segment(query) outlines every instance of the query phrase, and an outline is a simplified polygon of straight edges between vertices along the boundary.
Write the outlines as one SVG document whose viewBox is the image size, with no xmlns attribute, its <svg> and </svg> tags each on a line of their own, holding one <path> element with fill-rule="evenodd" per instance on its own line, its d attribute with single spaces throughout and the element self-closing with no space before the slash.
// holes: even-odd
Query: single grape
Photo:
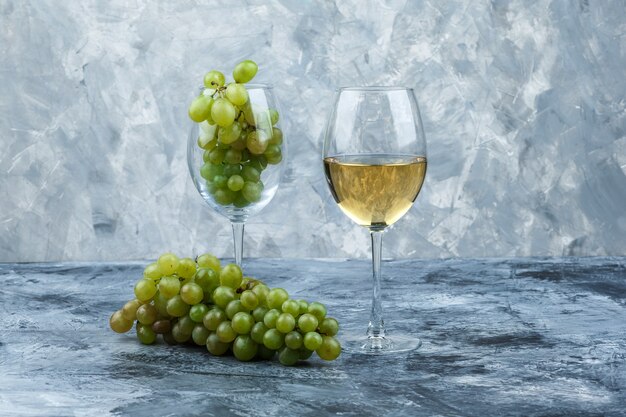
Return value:
<svg viewBox="0 0 626 417">
<path fill-rule="evenodd" d="M 268 145 L 264 153 L 264 155 L 267 159 L 269 163 L 271 163 L 270 159 L 274 157 L 282 154 L 282 152 L 279 146 L 274 144 L 268 144 Z"/>
<path fill-rule="evenodd" d="M 232 319 L 231 326 L 235 332 L 241 335 L 250 333 L 251 329 L 255 322 L 251 315 L 245 312 L 237 312 Z"/>
<path fill-rule="evenodd" d="M 322 304 L 318 302 L 313 302 L 309 304 L 308 311 L 309 313 L 314 315 L 318 320 L 318 321 L 322 321 L 325 317 L 327 312 L 326 307 Z"/>
<path fill-rule="evenodd" d="M 224 175 L 216 175 L 213 180 L 213 184 L 217 187 L 219 188 L 223 188 L 227 186 L 227 184 L 228 178 Z"/>
<path fill-rule="evenodd" d="M 162 295 L 167 298 L 171 298 L 178 294 L 180 290 L 180 282 L 178 278 L 174 276 L 165 276 L 160 280 L 159 285 L 159 290 Z"/>
<path fill-rule="evenodd" d="M 127 320 L 133 322 L 136 318 L 136 312 L 138 308 L 142 305 L 142 302 L 137 299 L 132 299 L 134 300 L 129 301 L 125 304 L 121 310 L 123 317 Z"/>
<path fill-rule="evenodd" d="M 226 92 L 226 96 L 231 103 L 237 106 L 241 106 L 245 104 L 248 100 L 248 94 L 246 89 L 244 85 L 237 83 L 232 83 L 227 86 Z"/>
<path fill-rule="evenodd" d="M 241 293 L 240 298 L 241 304 L 248 310 L 253 310 L 257 307 L 259 303 L 257 295 L 251 290 L 246 290 Z"/>
<path fill-rule="evenodd" d="M 152 299 L 157 292 L 157 288 L 155 282 L 151 280 L 147 279 L 140 279 L 136 284 L 134 288 L 134 292 L 137 299 L 142 302 L 146 302 Z"/>
<path fill-rule="evenodd" d="M 180 327 L 181 332 L 191 335 L 192 332 L 196 324 L 187 314 L 179 319 L 177 323 Z"/>
<path fill-rule="evenodd" d="M 318 349 L 322 344 L 323 340 L 321 335 L 315 332 L 309 332 L 304 335 L 303 342 L 305 348 L 309 350 L 314 351 Z"/>
<path fill-rule="evenodd" d="M 223 127 L 218 130 L 218 138 L 221 143 L 226 145 L 230 145 L 239 139 L 242 130 L 239 123 L 234 123 L 227 127 Z"/>
<path fill-rule="evenodd" d="M 304 347 L 303 347 L 298 350 L 300 360 L 306 360 L 310 358 L 312 356 L 313 352 L 314 351 L 309 350 Z"/>
<path fill-rule="evenodd" d="M 242 208 L 247 206 L 251 203 L 240 193 L 242 192 L 236 192 L 236 196 L 233 202 L 233 205 L 239 208 Z"/>
<path fill-rule="evenodd" d="M 270 146 L 271 145 L 280 146 L 283 142 L 283 135 L 282 130 L 276 127 L 274 127 L 272 131 L 272 135 L 269 141 Z"/>
<path fill-rule="evenodd" d="M 216 333 L 220 341 L 224 343 L 229 343 L 233 341 L 237 337 L 237 333 L 233 329 L 230 321 L 225 321 L 220 323 L 216 331 Z"/>
<path fill-rule="evenodd" d="M 184 331 L 182 326 L 181 326 L 179 322 L 176 322 L 172 327 L 171 334 L 173 339 L 178 343 L 184 343 L 188 341 L 191 337 L 191 332 L 188 333 Z"/>
<path fill-rule="evenodd" d="M 201 95 L 195 98 L 190 105 L 188 109 L 188 114 L 191 119 L 195 122 L 199 123 L 205 121 L 211 114 L 211 109 L 213 102 L 212 98 Z"/>
<path fill-rule="evenodd" d="M 191 307 L 189 313 L 190 318 L 194 321 L 194 322 L 199 323 L 203 322 L 204 316 L 208 313 L 209 309 L 206 305 L 202 304 L 196 304 Z"/>
<path fill-rule="evenodd" d="M 249 166 L 253 167 L 259 171 L 260 172 L 264 170 L 267 166 L 268 165 L 267 160 L 264 155 L 257 155 L 255 156 L 250 158 L 250 164 Z"/>
<path fill-rule="evenodd" d="M 276 327 L 276 322 L 281 313 L 280 312 L 280 311 L 276 309 L 272 309 L 265 314 L 263 321 L 266 326 L 271 329 Z"/>
<path fill-rule="evenodd" d="M 219 189 L 214 193 L 214 198 L 217 203 L 221 205 L 228 205 L 233 203 L 236 196 L 236 194 L 232 191 L 228 189 Z"/>
<path fill-rule="evenodd" d="M 208 253 L 198 256 L 197 261 L 198 266 L 202 268 L 210 268 L 214 271 L 219 273 L 221 268 L 220 261 L 218 258 L 211 254 Z"/>
<path fill-rule="evenodd" d="M 224 74 L 217 70 L 213 70 L 206 73 L 204 77 L 204 85 L 206 88 L 210 88 L 214 89 L 218 87 L 222 87 L 225 83 L 225 78 Z"/>
<path fill-rule="evenodd" d="M 158 320 L 153 323 L 151 327 L 154 332 L 158 334 L 165 334 L 170 332 L 172 327 L 171 324 L 170 320 L 162 319 L 164 320 Z"/>
<path fill-rule="evenodd" d="M 239 335 L 235 340 L 232 347 L 233 353 L 236 358 L 241 361 L 249 361 L 253 359 L 257 353 L 258 347 L 257 343 L 252 340 L 250 336 L 246 335 Z"/>
<path fill-rule="evenodd" d="M 245 199 L 252 203 L 259 201 L 261 197 L 262 190 L 258 183 L 246 182 L 245 183 L 241 191 L 241 192 Z"/>
<path fill-rule="evenodd" d="M 303 345 L 303 336 L 297 331 L 291 331 L 285 335 L 285 344 L 288 348 L 293 349 L 300 349 Z"/>
<path fill-rule="evenodd" d="M 223 98 L 217 98 L 213 103 L 211 107 L 211 116 L 218 126 L 227 127 L 233 124 L 236 116 L 236 109 L 231 102 Z"/>
<path fill-rule="evenodd" d="M 255 155 L 259 155 L 264 154 L 269 145 L 267 136 L 260 132 L 263 131 L 254 130 L 249 133 L 246 138 L 246 145 L 248 149 L 251 153 Z"/>
<path fill-rule="evenodd" d="M 164 275 L 171 275 L 175 273 L 178 267 L 180 260 L 175 254 L 171 253 L 165 253 L 158 258 L 157 263 L 159 268 Z"/>
<path fill-rule="evenodd" d="M 183 301 L 180 295 L 176 295 L 169 299 L 167 303 L 167 312 L 170 316 L 177 317 L 181 317 L 185 315 L 189 312 L 190 308 L 188 304 Z"/>
<path fill-rule="evenodd" d="M 181 297 L 184 302 L 190 305 L 199 304 L 202 300 L 204 295 L 201 287 L 197 284 L 193 282 L 189 282 L 181 287 L 180 294 Z"/>
<path fill-rule="evenodd" d="M 221 285 L 235 289 L 241 285 L 243 277 L 243 274 L 240 267 L 235 264 L 229 264 L 221 269 L 220 274 L 220 281 Z"/>
<path fill-rule="evenodd" d="M 236 298 L 235 292 L 233 288 L 224 286 L 218 286 L 213 293 L 213 298 L 215 305 L 223 309 L 225 309 L 229 302 Z"/>
<path fill-rule="evenodd" d="M 109 322 L 111 329 L 117 333 L 126 333 L 132 328 L 134 321 L 126 319 L 123 315 L 122 310 L 117 310 L 119 311 L 114 312 L 110 318 L 110 322 Z"/>
<path fill-rule="evenodd" d="M 267 307 L 263 306 L 259 306 L 253 310 L 252 315 L 256 322 L 262 322 L 264 321 L 264 317 L 265 315 L 269 310 Z"/>
<path fill-rule="evenodd" d="M 235 315 L 239 312 L 247 312 L 247 310 L 242 304 L 240 300 L 236 299 L 229 302 L 224 311 L 229 319 L 232 320 Z"/>
<path fill-rule="evenodd" d="M 316 352 L 321 359 L 329 361 L 335 360 L 339 356 L 341 352 L 341 347 L 338 341 L 334 337 L 328 336 L 323 336 L 323 341 L 320 346 L 316 350 Z"/>
<path fill-rule="evenodd" d="M 277 110 L 275 109 L 269 109 L 269 114 L 272 126 L 273 125 L 274 125 L 278 122 L 279 118 L 279 114 Z"/>
<path fill-rule="evenodd" d="M 159 291 L 156 292 L 154 299 L 154 305 L 157 311 L 160 318 L 165 318 L 169 319 L 171 317 L 170 316 L 167 312 L 167 306 L 168 298 L 167 298 Z"/>
<path fill-rule="evenodd" d="M 219 274 L 212 269 L 208 268 L 199 268 L 196 272 L 194 278 L 194 282 L 200 286 L 205 294 L 205 297 L 208 293 L 209 295 L 220 285 L 219 278 Z"/>
<path fill-rule="evenodd" d="M 156 308 L 151 304 L 143 304 L 137 309 L 136 316 L 138 321 L 142 324 L 147 325 L 151 325 L 156 321 L 158 313 Z"/>
<path fill-rule="evenodd" d="M 300 356 L 299 351 L 295 350 L 286 347 L 280 351 L 279 356 L 279 362 L 283 365 L 287 366 L 291 366 L 295 365 L 298 361 Z"/>
<path fill-rule="evenodd" d="M 237 84 L 238 83 L 245 84 L 252 80 L 256 74 L 258 70 L 258 66 L 254 61 L 250 60 L 245 60 L 238 64 L 237 64 L 233 71 L 233 78 Z"/>
<path fill-rule="evenodd" d="M 156 340 L 156 333 L 152 330 L 151 326 L 144 325 L 139 323 L 137 326 L 137 336 L 141 343 L 148 345 L 153 344 Z"/>
<path fill-rule="evenodd" d="M 174 338 L 171 332 L 171 331 L 167 333 L 164 333 L 163 336 L 163 340 L 169 345 L 177 345 L 178 343 Z"/>
<path fill-rule="evenodd" d="M 282 305 L 289 297 L 287 291 L 281 288 L 274 288 L 269 291 L 267 295 L 267 304 L 270 309 L 281 309 Z"/>
<path fill-rule="evenodd" d="M 301 331 L 305 333 L 313 332 L 317 329 L 318 325 L 318 318 L 313 315 L 309 313 L 305 313 L 299 317 L 298 322 L 298 326 Z"/>
<path fill-rule="evenodd" d="M 225 354 L 228 350 L 230 346 L 230 343 L 225 343 L 221 342 L 219 338 L 215 332 L 212 332 L 207 338 L 206 345 L 208 351 L 212 354 L 217 356 L 221 356 Z"/>
<path fill-rule="evenodd" d="M 205 328 L 202 324 L 198 324 L 193 328 L 192 333 L 192 338 L 194 342 L 198 345 L 203 346 L 201 345 L 206 345 L 208 336 L 209 336 L 210 332 L 210 331 Z"/>
<path fill-rule="evenodd" d="M 259 303 L 259 305 L 266 305 L 267 303 L 267 296 L 270 290 L 268 286 L 264 284 L 260 284 L 255 286 L 252 290 L 256 295 L 258 299 Z"/>
<path fill-rule="evenodd" d="M 283 346 L 284 340 L 284 334 L 275 329 L 270 328 L 270 329 L 266 331 L 263 338 L 263 345 L 269 349 L 276 350 Z"/>
<path fill-rule="evenodd" d="M 163 275 L 156 262 L 150 264 L 144 269 L 143 274 L 144 278 L 155 280 L 155 281 L 161 278 Z"/>
<path fill-rule="evenodd" d="M 270 329 L 268 329 L 263 322 L 256 322 L 252 327 L 250 333 L 250 335 L 255 342 L 261 344 L 263 343 L 263 339 L 265 332 Z"/>
<path fill-rule="evenodd" d="M 228 164 L 224 166 L 224 175 L 228 177 L 232 177 L 234 175 L 240 175 L 242 169 L 240 164 Z"/>
<path fill-rule="evenodd" d="M 208 181 L 213 181 L 216 176 L 224 174 L 224 167 L 221 165 L 216 165 L 210 162 L 208 162 L 201 167 L 201 176 Z M 208 152 L 209 156 L 209 161 L 210 161 L 210 151 L 206 151 L 205 154 Z"/>
<path fill-rule="evenodd" d="M 257 351 L 257 358 L 261 360 L 268 360 L 272 359 L 275 355 L 276 351 L 271 349 L 266 348 L 262 343 L 259 343 Z"/>
<path fill-rule="evenodd" d="M 308 311 L 308 302 L 305 300 L 298 300 L 299 306 L 299 313 L 302 314 L 307 313 Z"/>
<path fill-rule="evenodd" d="M 224 311 L 218 307 L 212 309 L 205 315 L 203 319 L 203 323 L 206 328 L 211 331 L 216 331 L 220 323 L 228 319 Z"/>
<path fill-rule="evenodd" d="M 253 182 L 254 183 L 258 182 L 260 179 L 260 174 L 258 170 L 253 167 L 249 166 L 245 166 L 242 170 L 242 176 L 245 181 Z"/>
<path fill-rule="evenodd" d="M 300 306 L 297 300 L 288 299 L 282 304 L 281 309 L 284 313 L 287 313 L 291 315 L 295 318 L 299 317 L 300 311 Z"/>
<path fill-rule="evenodd" d="M 238 164 L 241 162 L 242 158 L 242 152 L 234 149 L 229 149 L 228 151 L 227 149 L 225 156 L 224 161 L 229 164 Z"/>
<path fill-rule="evenodd" d="M 328 336 L 334 336 L 337 334 L 339 329 L 339 325 L 337 320 L 333 318 L 325 318 L 319 325 L 319 332 Z"/>
<path fill-rule="evenodd" d="M 294 318 L 291 314 L 287 313 L 281 313 L 277 319 L 274 327 L 282 333 L 286 334 L 292 331 L 295 327 L 296 322 Z"/>
<path fill-rule="evenodd" d="M 244 179 L 239 175 L 232 175 L 228 180 L 227 187 L 233 191 L 238 191 L 242 189 L 244 185 Z"/>
<path fill-rule="evenodd" d="M 267 162 L 270 164 L 275 165 L 279 164 L 282 160 L 282 154 L 277 154 L 270 157 L 268 156 L 267 158 Z"/>
<path fill-rule="evenodd" d="M 184 279 L 188 279 L 193 277 L 196 271 L 196 265 L 195 261 L 189 258 L 184 258 L 179 261 L 178 269 L 177 267 L 176 274 Z"/>
<path fill-rule="evenodd" d="M 220 165 L 224 161 L 226 152 L 225 150 L 217 148 L 214 149 L 209 152 L 209 162 L 215 165 Z"/>
</svg>

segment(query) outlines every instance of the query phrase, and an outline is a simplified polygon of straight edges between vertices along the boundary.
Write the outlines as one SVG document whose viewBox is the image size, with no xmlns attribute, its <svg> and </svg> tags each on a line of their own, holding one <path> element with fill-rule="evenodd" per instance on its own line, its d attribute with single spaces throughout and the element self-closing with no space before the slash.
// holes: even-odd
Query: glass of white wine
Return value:
<svg viewBox="0 0 626 417">
<path fill-rule="evenodd" d="M 406 335 L 386 334 L 381 299 L 381 271 L 382 237 L 385 230 L 401 218 L 412 206 L 422 187 L 427 168 L 426 143 L 418 106 L 412 89 L 401 87 L 348 87 L 339 89 L 326 128 L 323 153 L 325 175 L 333 197 L 343 212 L 357 224 L 370 230 L 372 245 L 373 279 L 373 297 L 369 325 L 365 336 L 347 337 L 345 341 L 348 350 L 366 353 L 386 353 L 406 351 L 418 348 L 421 343 L 418 338 Z"/>
</svg>

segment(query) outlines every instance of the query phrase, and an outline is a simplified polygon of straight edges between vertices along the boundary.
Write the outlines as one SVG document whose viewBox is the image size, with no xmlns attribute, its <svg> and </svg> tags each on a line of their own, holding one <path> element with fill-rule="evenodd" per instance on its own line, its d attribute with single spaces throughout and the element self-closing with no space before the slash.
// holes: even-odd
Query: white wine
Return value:
<svg viewBox="0 0 626 417">
<path fill-rule="evenodd" d="M 422 156 L 407 155 L 363 154 L 361 155 L 345 155 L 325 158 L 324 163 L 326 178 L 334 198 L 344 213 L 359 225 L 379 230 L 396 222 L 409 210 L 420 191 L 424 180 L 427 166 L 426 158 Z"/>
</svg>

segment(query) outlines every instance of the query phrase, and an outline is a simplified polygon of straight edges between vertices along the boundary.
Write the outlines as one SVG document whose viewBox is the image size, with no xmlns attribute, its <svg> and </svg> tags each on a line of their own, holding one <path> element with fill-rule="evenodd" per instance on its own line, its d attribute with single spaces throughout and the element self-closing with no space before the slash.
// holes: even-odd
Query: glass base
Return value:
<svg viewBox="0 0 626 417">
<path fill-rule="evenodd" d="M 419 338 L 408 336 L 394 335 L 382 337 L 370 337 L 359 334 L 348 334 L 341 337 L 340 341 L 344 352 L 355 354 L 366 354 L 377 355 L 384 354 L 392 354 L 410 351 L 417 349 L 421 346 L 422 342 Z"/>
</svg>

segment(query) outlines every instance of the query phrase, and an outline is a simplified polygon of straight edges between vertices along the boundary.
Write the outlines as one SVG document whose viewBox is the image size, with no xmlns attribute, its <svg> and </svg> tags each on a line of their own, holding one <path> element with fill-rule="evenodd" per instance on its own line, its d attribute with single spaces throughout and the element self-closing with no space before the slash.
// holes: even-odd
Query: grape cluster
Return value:
<svg viewBox="0 0 626 417">
<path fill-rule="evenodd" d="M 180 259 L 172 253 L 166 253 L 145 268 L 143 276 L 134 287 L 135 299 L 128 302 L 110 317 L 110 326 L 115 332 L 122 333 L 128 332 L 136 321 L 137 338 L 144 344 L 154 344 L 159 333 L 168 344 L 192 343 L 205 346 L 211 354 L 221 356 L 231 352 L 239 361 L 249 361 L 255 359 L 272 359 L 278 351 L 278 360 L 284 365 L 294 365 L 300 360 L 306 360 L 315 352 L 324 360 L 334 360 L 340 355 L 341 347 L 335 336 L 340 328 L 336 319 L 328 317 L 326 308 L 322 303 L 291 299 L 283 288 L 270 288 L 261 281 L 243 275 L 242 270 L 235 264 L 221 265 L 219 259 L 210 254 L 201 255 L 195 260 L 188 258 Z"/>
<path fill-rule="evenodd" d="M 261 175 L 266 166 L 279 164 L 283 157 L 282 153 L 283 133 L 276 125 L 280 116 L 276 109 L 262 108 L 250 102 L 250 98 L 245 86 L 256 75 L 258 68 L 257 64 L 249 59 L 238 64 L 233 71 L 234 82 L 226 84 L 224 73 L 215 70 L 209 71 L 204 78 L 205 90 L 193 100 L 189 108 L 189 117 L 201 125 L 197 145 L 204 150 L 200 174 L 206 181 L 208 190 L 218 204 L 226 206 L 231 205 L 241 208 L 260 200 L 264 187 Z"/>
</svg>

